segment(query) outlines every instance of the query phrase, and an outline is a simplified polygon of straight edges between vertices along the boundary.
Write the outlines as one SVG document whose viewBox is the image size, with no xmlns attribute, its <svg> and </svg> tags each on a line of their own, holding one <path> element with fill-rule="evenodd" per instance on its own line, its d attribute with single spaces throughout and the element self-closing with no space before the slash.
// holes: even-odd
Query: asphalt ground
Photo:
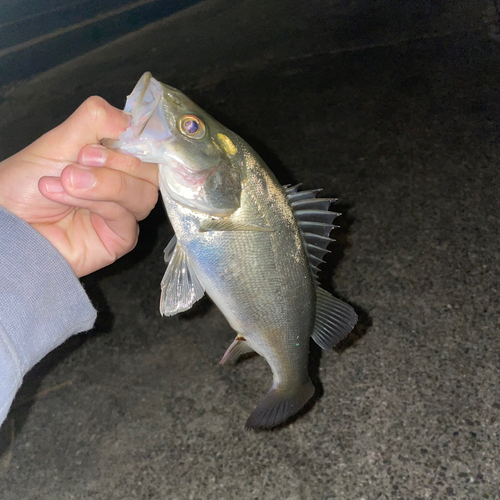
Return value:
<svg viewBox="0 0 500 500">
<path fill-rule="evenodd" d="M 491 36 L 494 16 L 490 2 L 324 1 L 209 0 L 147 27 L 0 94 L 0 157 L 8 156 L 65 118 L 84 98 L 97 93 L 120 107 L 144 70 L 182 90 L 223 123 L 245 138 L 264 158 L 283 184 L 302 181 L 304 188 L 324 187 L 324 194 L 338 197 L 341 229 L 322 278 L 324 286 L 355 307 L 361 319 L 352 334 L 335 350 L 323 353 L 311 346 L 311 371 L 318 389 L 313 407 L 289 425 L 273 432 L 245 432 L 245 420 L 271 384 L 271 373 L 264 359 L 255 356 L 227 368 L 217 364 L 235 335 L 221 314 L 207 298 L 185 314 L 163 319 L 158 313 L 159 284 L 165 268 L 162 251 L 173 233 L 160 204 L 143 224 L 138 248 L 116 264 L 85 279 L 86 289 L 101 313 L 94 331 L 70 339 L 31 371 L 0 433 L 0 488 L 2 500 L 37 499 L 370 499 L 500 499 L 500 403 L 499 272 L 500 44 Z"/>
</svg>

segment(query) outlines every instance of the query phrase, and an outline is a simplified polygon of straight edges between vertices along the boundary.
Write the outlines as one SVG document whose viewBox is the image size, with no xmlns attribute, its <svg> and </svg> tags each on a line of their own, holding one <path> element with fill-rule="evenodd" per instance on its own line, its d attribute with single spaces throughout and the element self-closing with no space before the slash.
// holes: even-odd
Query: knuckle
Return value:
<svg viewBox="0 0 500 500">
<path fill-rule="evenodd" d="M 128 251 L 129 251 L 133 250 L 136 246 L 138 242 L 140 229 L 138 224 L 136 222 L 135 225 L 135 233 L 131 239 Z"/>
<path fill-rule="evenodd" d="M 129 155 L 124 155 L 123 153 L 122 158 L 123 164 L 127 171 L 133 175 L 138 173 L 142 164 L 142 163 L 139 159 L 133 156 Z"/>
<path fill-rule="evenodd" d="M 115 258 L 119 258 L 131 251 L 135 248 L 138 242 L 139 234 L 139 226 L 136 220 L 133 218 L 127 226 L 125 233 L 120 236 L 120 249 Z"/>
<path fill-rule="evenodd" d="M 99 123 L 104 121 L 107 115 L 108 111 L 108 103 L 102 98 L 98 96 L 91 96 L 85 100 L 82 106 L 91 121 Z"/>
</svg>

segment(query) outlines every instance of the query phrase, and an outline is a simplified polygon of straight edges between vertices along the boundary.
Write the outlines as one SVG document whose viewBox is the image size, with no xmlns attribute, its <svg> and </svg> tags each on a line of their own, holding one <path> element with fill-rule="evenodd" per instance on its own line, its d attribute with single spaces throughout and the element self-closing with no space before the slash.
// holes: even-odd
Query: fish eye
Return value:
<svg viewBox="0 0 500 500">
<path fill-rule="evenodd" d="M 200 139 L 205 135 L 205 126 L 203 122 L 197 116 L 188 114 L 183 116 L 179 121 L 179 131 L 189 138 Z"/>
</svg>

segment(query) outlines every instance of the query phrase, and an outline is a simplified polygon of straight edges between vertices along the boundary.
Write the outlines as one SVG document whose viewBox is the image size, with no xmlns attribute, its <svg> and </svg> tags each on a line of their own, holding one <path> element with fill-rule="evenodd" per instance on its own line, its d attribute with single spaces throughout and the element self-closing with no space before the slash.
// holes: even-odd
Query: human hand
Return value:
<svg viewBox="0 0 500 500">
<path fill-rule="evenodd" d="M 158 165 L 142 163 L 139 159 L 112 151 L 98 144 L 104 137 L 115 139 L 127 128 L 130 120 L 128 116 L 99 97 L 91 97 L 84 102 L 65 122 L 48 132 L 23 150 L 0 163 L 0 205 L 24 220 L 50 241 L 69 263 L 77 276 L 81 277 L 108 265 L 134 248 L 137 242 L 139 230 L 137 222 L 145 218 L 156 204 L 158 197 Z"/>
</svg>

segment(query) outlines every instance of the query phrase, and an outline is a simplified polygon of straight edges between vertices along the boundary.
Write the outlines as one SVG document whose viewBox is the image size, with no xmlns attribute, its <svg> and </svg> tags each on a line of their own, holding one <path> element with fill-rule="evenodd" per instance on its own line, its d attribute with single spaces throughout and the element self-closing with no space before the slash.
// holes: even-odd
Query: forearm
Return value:
<svg viewBox="0 0 500 500">
<path fill-rule="evenodd" d="M 14 396 L 21 383 L 25 373 L 49 352 L 65 341 L 69 336 L 92 328 L 97 314 L 79 281 L 70 267 L 59 252 L 42 236 L 23 221 L 0 206 L 0 425 L 5 418 Z"/>
</svg>

